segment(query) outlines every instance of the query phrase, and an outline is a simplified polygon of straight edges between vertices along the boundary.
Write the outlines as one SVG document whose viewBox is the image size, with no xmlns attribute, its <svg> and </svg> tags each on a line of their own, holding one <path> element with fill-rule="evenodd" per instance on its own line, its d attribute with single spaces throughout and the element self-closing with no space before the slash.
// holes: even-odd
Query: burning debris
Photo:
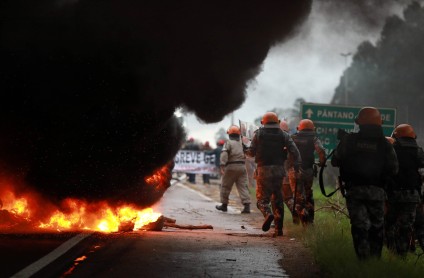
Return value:
<svg viewBox="0 0 424 278">
<path fill-rule="evenodd" d="M 66 231 L 73 230 L 88 230 L 106 232 L 114 232 L 122 230 L 139 230 L 149 223 L 157 221 L 161 214 L 153 211 L 151 208 L 142 209 L 130 204 L 123 204 L 109 203 L 105 201 L 95 201 L 89 202 L 85 200 L 73 198 L 66 198 L 57 204 L 48 200 L 37 194 L 28 192 L 24 194 L 15 192 L 13 184 L 0 183 L 0 231 L 46 230 Z M 146 178 L 146 182 L 151 188 L 151 195 L 156 194 L 162 194 L 166 188 L 169 172 L 167 167 L 162 167 L 153 175 Z"/>
<path fill-rule="evenodd" d="M 111 204 L 105 201 L 89 202 L 81 199 L 69 198 L 65 199 L 58 205 L 48 201 L 36 194 L 26 193 L 26 195 L 19 196 L 12 190 L 13 186 L 5 186 L 3 183 L 0 187 L 0 231 L 12 232 L 46 230 L 52 231 L 67 231 L 86 230 L 104 232 L 125 232 L 137 230 L 143 230 L 160 231 L 165 227 L 170 227 L 184 229 L 213 229 L 210 225 L 195 226 L 189 225 L 187 226 L 175 224 L 176 220 L 164 216 L 150 208 L 141 209 L 129 204 Z M 150 185 L 153 190 L 151 194 L 158 191 L 162 194 L 166 188 L 163 184 L 168 178 L 168 167 L 162 167 L 153 175 L 146 178 L 146 183 Z"/>
<path fill-rule="evenodd" d="M 7 210 L 3 209 L 1 210 L 0 211 L 0 230 L 10 230 L 16 227 L 28 227 L 30 223 L 27 219 L 21 217 L 15 213 L 14 212 L 10 212 Z"/>
<path fill-rule="evenodd" d="M 65 199 L 61 204 L 61 206 L 49 212 L 44 211 L 44 218 L 36 218 L 35 215 L 40 215 L 39 211 L 32 211 L 27 207 L 23 207 L 22 211 L 13 208 L 0 210 L 0 231 L 44 230 L 65 231 L 86 230 L 105 232 L 112 232 L 143 229 L 146 224 L 157 221 L 161 214 L 152 210 L 151 208 L 143 209 L 138 209 L 130 205 L 121 206 L 116 208 L 104 202 L 96 203 L 88 203 L 80 200 L 72 199 Z M 12 208 L 18 204 L 22 198 L 7 206 Z M 42 206 L 37 209 L 44 210 L 46 203 Z M 52 204 L 46 206 L 52 208 Z"/>
<path fill-rule="evenodd" d="M 164 228 L 174 228 L 191 230 L 198 229 L 213 229 L 213 226 L 209 225 L 182 225 L 176 224 L 176 220 L 171 218 L 166 217 L 162 215 L 155 221 L 148 224 L 144 226 L 143 227 L 144 230 L 156 231 L 160 231 Z"/>
<path fill-rule="evenodd" d="M 155 221 L 151 222 L 143 227 L 143 229 L 153 231 L 161 231 L 163 229 L 165 222 L 167 218 L 162 215 Z"/>
<path fill-rule="evenodd" d="M 87 230 L 103 232 L 128 232 L 136 230 L 161 231 L 165 227 L 194 230 L 192 229 L 213 229 L 212 225 L 201 225 L 197 226 L 191 225 L 177 225 L 176 220 L 164 216 L 150 208 L 138 210 L 130 206 L 125 206 L 114 209 L 105 203 L 89 204 L 76 200 L 66 199 L 62 207 L 66 212 L 55 210 L 45 221 L 33 219 L 29 216 L 31 213 L 27 207 L 21 204 L 27 201 L 23 197 L 14 202 L 10 207 L 18 207 L 18 209 L 13 208 L 9 210 L 5 209 L 0 210 L 0 231 L 6 231 L 11 232 L 35 230 L 49 230 L 64 231 Z"/>
</svg>

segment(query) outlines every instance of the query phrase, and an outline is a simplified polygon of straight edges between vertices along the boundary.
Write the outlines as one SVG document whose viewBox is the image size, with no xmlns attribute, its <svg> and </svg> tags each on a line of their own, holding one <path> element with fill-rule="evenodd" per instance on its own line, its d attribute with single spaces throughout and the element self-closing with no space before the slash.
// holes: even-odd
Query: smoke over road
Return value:
<svg viewBox="0 0 424 278">
<path fill-rule="evenodd" d="M 75 0 L 62 1 L 44 0 L 15 0 L 0 2 L 0 89 L 1 93 L 0 112 L 0 179 L 14 180 L 19 184 L 35 188 L 37 192 L 56 200 L 72 196 L 89 200 L 112 199 L 132 202 L 142 205 L 154 202 L 162 194 L 151 194 L 144 181 L 145 177 L 172 159 L 185 136 L 183 129 L 173 115 L 176 107 L 184 107 L 206 122 L 217 122 L 244 102 L 246 84 L 259 73 L 261 65 L 272 45 L 286 38 L 300 24 L 310 11 L 311 1 L 227 1 L 220 5 L 215 2 L 193 1 Z"/>
</svg>

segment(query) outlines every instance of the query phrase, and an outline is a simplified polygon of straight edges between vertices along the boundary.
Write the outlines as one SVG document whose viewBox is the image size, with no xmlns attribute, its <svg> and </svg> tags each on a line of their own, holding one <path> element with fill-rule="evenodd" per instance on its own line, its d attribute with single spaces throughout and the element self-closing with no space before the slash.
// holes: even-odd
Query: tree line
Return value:
<svg viewBox="0 0 424 278">
<path fill-rule="evenodd" d="M 369 106 L 397 108 L 397 124 L 408 123 L 414 127 L 422 146 L 423 142 L 424 130 L 424 119 L 422 110 L 424 102 L 424 8 L 417 2 L 413 2 L 403 10 L 403 18 L 394 15 L 387 18 L 378 40 L 375 45 L 368 41 L 361 42 L 353 56 L 351 65 L 344 71 L 331 102 L 333 104 L 344 104 L 358 106 Z"/>
</svg>

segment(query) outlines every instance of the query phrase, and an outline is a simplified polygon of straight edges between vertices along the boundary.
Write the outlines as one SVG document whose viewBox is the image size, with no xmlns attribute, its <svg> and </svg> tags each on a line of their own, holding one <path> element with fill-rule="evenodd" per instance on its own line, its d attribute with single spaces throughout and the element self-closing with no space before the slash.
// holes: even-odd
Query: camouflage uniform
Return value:
<svg viewBox="0 0 424 278">
<path fill-rule="evenodd" d="M 417 239 L 422 250 L 423 252 L 424 250 L 424 201 L 422 198 L 421 201 L 417 207 L 416 214 L 416 216 L 414 226 L 415 238 Z"/>
<path fill-rule="evenodd" d="M 246 169 L 245 164 L 245 157 L 242 146 L 241 141 L 235 139 L 230 136 L 230 140 L 229 140 L 224 144 L 220 158 L 220 165 L 225 169 L 222 177 L 220 197 L 223 204 L 228 204 L 229 200 L 229 196 L 231 192 L 233 185 L 235 182 L 242 204 L 246 205 L 250 204 L 250 197 L 248 189 L 248 181 Z"/>
<path fill-rule="evenodd" d="M 257 186 L 256 190 L 257 206 L 267 220 L 271 214 L 275 224 L 275 231 L 276 235 L 282 235 L 284 212 L 284 204 L 281 187 L 283 179 L 286 174 L 284 168 L 284 163 L 286 159 L 286 150 L 294 157 L 295 167 L 299 167 L 301 161 L 299 152 L 296 146 L 288 134 L 280 129 L 279 124 L 267 124 L 255 132 L 250 148 L 245 152 L 250 156 L 254 157 L 257 164 L 256 176 Z M 271 212 L 270 203 L 271 202 L 273 213 Z"/>
<path fill-rule="evenodd" d="M 283 179 L 282 190 L 284 201 L 287 207 L 291 213 L 292 215 L 293 221 L 296 225 L 297 224 L 299 223 L 299 219 L 296 211 L 294 208 L 294 188 L 292 189 L 290 182 L 289 176 L 287 175 L 290 175 L 290 167 L 291 169 L 289 162 L 291 160 L 290 156 L 289 156 L 284 165 L 284 170 L 285 168 L 286 175 Z"/>
<path fill-rule="evenodd" d="M 421 189 L 420 194 L 421 200 L 419 204 L 417 205 L 415 222 L 414 225 L 414 229 L 415 237 L 418 241 L 421 248 L 424 252 L 424 168 L 420 168 L 419 171 L 421 178 Z"/>
<path fill-rule="evenodd" d="M 393 145 L 397 155 L 399 163 L 399 172 L 394 178 L 392 182 L 388 183 L 387 193 L 388 203 L 386 217 L 386 236 L 388 248 L 394 251 L 401 256 L 406 256 L 409 247 L 413 232 L 413 228 L 416 216 L 417 206 L 420 203 L 421 179 L 418 169 L 424 167 L 424 153 L 422 149 L 417 146 L 415 138 L 402 137 L 396 139 Z"/>
<path fill-rule="evenodd" d="M 333 166 L 340 167 L 340 174 L 345 185 L 346 193 L 346 203 L 350 218 L 353 242 L 356 254 L 359 259 L 365 259 L 371 256 L 380 257 L 383 245 L 384 211 L 385 192 L 383 188 L 385 184 L 385 177 L 395 175 L 398 170 L 398 163 L 395 151 L 392 146 L 384 137 L 381 126 L 375 125 L 360 125 L 360 129 L 358 133 L 349 133 L 342 138 L 337 147 L 331 162 Z"/>
<path fill-rule="evenodd" d="M 325 158 L 325 150 L 320 140 L 316 137 L 316 133 L 312 130 L 301 130 L 292 136 L 292 138 L 300 152 L 302 159 L 302 163 L 300 169 L 300 174 L 296 175 L 292 168 L 290 169 L 289 174 L 290 185 L 293 192 L 295 192 L 295 187 L 297 187 L 295 199 L 296 207 L 295 209 L 303 224 L 312 224 L 314 221 L 314 203 L 312 186 L 314 177 L 313 164 L 315 160 L 314 153 L 315 151 L 318 155 L 321 166 L 324 162 Z"/>
</svg>

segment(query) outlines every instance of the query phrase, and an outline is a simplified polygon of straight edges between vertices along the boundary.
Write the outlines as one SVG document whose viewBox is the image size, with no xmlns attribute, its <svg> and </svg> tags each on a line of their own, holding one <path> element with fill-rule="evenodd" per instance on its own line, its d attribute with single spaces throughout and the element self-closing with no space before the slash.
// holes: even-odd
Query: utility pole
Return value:
<svg viewBox="0 0 424 278">
<path fill-rule="evenodd" d="M 344 102 L 346 106 L 348 103 L 348 87 L 347 89 L 348 83 L 348 75 L 347 73 L 348 57 L 353 54 L 350 52 L 346 53 L 340 53 L 340 55 L 344 57 L 345 61 L 345 74 L 343 78 L 344 82 L 344 97 L 345 99 Z"/>
</svg>

